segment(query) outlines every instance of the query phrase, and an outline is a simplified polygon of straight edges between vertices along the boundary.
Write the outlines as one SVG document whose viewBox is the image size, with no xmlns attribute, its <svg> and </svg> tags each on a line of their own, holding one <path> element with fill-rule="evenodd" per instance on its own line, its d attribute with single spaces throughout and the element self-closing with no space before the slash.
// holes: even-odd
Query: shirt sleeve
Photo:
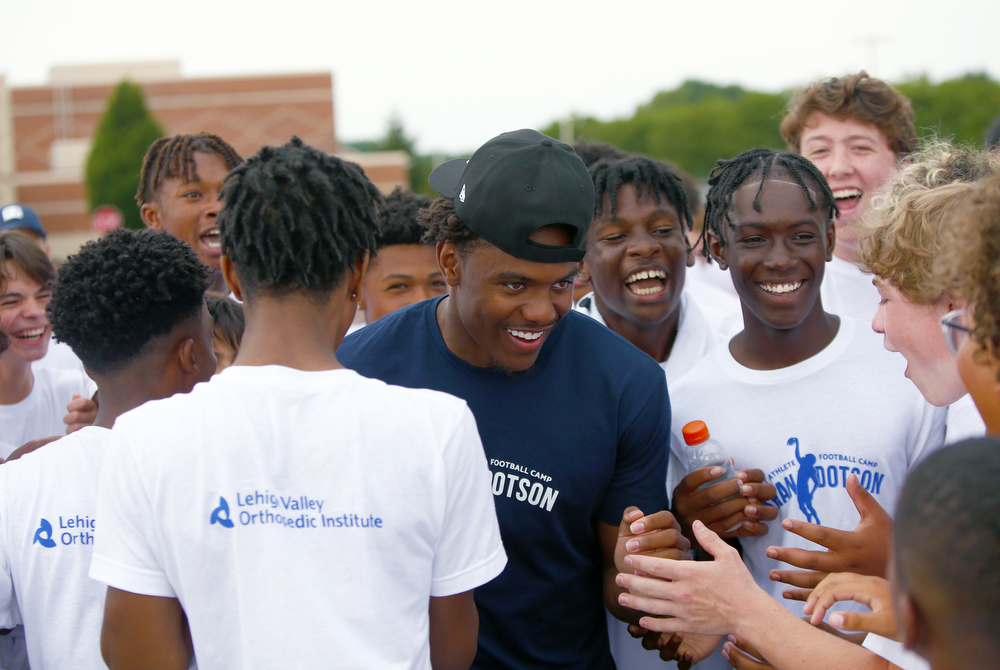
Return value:
<svg viewBox="0 0 1000 670">
<path fill-rule="evenodd" d="M 615 471 L 599 511 L 600 521 L 618 527 L 625 508 L 635 505 L 647 515 L 667 508 L 666 482 L 671 420 L 671 411 L 665 376 L 660 368 L 654 364 L 656 375 L 642 376 L 630 386 L 634 393 L 623 395 L 624 409 L 639 407 L 629 417 L 619 435 Z"/>
<path fill-rule="evenodd" d="M 126 442 L 116 431 L 112 431 L 101 473 L 98 491 L 97 510 L 98 525 L 89 576 L 112 587 L 137 594 L 164 597 L 177 597 L 157 557 L 159 553 L 154 538 L 154 521 L 151 504 L 143 488 L 133 455 Z"/>
<path fill-rule="evenodd" d="M 502 543 L 490 485 L 490 473 L 475 420 L 469 408 L 463 405 L 461 417 L 453 433 L 446 443 L 442 454 L 445 472 L 445 498 L 442 532 L 434 555 L 431 596 L 440 597 L 461 593 L 480 586 L 498 576 L 506 565 L 507 559 Z"/>
</svg>

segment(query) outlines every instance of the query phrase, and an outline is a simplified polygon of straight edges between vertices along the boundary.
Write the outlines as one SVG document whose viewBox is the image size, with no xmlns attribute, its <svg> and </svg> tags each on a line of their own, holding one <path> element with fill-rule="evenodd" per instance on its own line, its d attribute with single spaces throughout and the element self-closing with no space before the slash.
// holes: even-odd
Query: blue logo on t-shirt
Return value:
<svg viewBox="0 0 1000 670">
<path fill-rule="evenodd" d="M 220 505 L 212 511 L 210 521 L 210 525 L 217 523 L 227 528 L 232 528 L 234 524 L 229 517 L 229 507 L 225 498 L 220 496 Z"/>
<path fill-rule="evenodd" d="M 52 538 L 53 529 L 49 521 L 42 517 L 40 527 L 36 530 L 32 544 L 38 543 L 47 548 L 51 548 L 55 547 L 56 543 Z"/>
</svg>

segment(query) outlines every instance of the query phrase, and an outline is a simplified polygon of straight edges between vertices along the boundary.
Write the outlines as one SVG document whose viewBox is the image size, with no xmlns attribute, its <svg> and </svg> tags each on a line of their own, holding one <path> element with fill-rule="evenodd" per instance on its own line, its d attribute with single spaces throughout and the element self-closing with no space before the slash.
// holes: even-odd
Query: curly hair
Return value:
<svg viewBox="0 0 1000 670">
<path fill-rule="evenodd" d="M 216 135 L 205 133 L 192 134 L 157 139 L 148 149 L 141 168 L 139 184 L 135 198 L 139 206 L 155 200 L 163 182 L 168 179 L 179 178 L 186 182 L 196 180 L 194 154 L 199 153 L 216 154 L 222 159 L 228 170 L 232 170 L 242 162 L 242 158 L 229 144 Z"/>
<path fill-rule="evenodd" d="M 406 191 L 397 186 L 390 195 L 385 197 L 379 209 L 380 229 L 377 239 L 378 248 L 396 245 L 403 245 L 422 244 L 421 238 L 424 233 L 424 229 L 418 222 L 418 213 L 422 209 L 430 206 L 431 201 L 429 197 Z"/>
<path fill-rule="evenodd" d="M 425 230 L 421 239 L 424 244 L 435 244 L 439 242 L 450 242 L 454 244 L 461 254 L 466 254 L 476 246 L 485 241 L 465 225 L 455 213 L 454 200 L 442 196 L 438 196 L 429 207 L 418 211 L 418 222 Z"/>
<path fill-rule="evenodd" d="M 573 143 L 572 148 L 585 164 L 588 169 L 600 161 L 613 161 L 622 160 L 630 157 L 632 155 L 615 146 L 607 143 L 590 142 L 583 140 Z"/>
<path fill-rule="evenodd" d="M 858 225 L 860 235 L 857 250 L 862 269 L 888 281 L 913 303 L 927 305 L 939 302 L 946 288 L 934 270 L 934 260 L 944 249 L 942 234 L 951 223 L 973 184 L 995 173 L 1000 165 L 988 155 L 972 147 L 956 147 L 948 142 L 933 140 L 912 157 L 912 162 L 897 173 L 873 200 L 872 206 Z"/>
<path fill-rule="evenodd" d="M 251 300 L 255 292 L 262 289 L 277 297 L 297 291 L 326 294 L 338 283 L 357 260 L 367 252 L 375 252 L 378 227 L 376 208 L 381 196 L 359 166 L 322 152 L 294 138 L 281 148 L 266 146 L 228 175 L 220 197 L 226 202 L 218 217 L 222 250 L 232 259 L 242 286 Z"/>
<path fill-rule="evenodd" d="M 947 289 L 955 296 L 967 300 L 975 325 L 973 336 L 983 348 L 996 356 L 1000 356 L 1000 174 L 996 174 L 971 187 L 966 195 L 961 207 L 957 209 L 950 226 L 943 233 L 942 252 L 935 261 L 934 269 L 941 277 Z"/>
<path fill-rule="evenodd" d="M 765 181 L 778 170 L 792 177 L 805 194 L 811 211 L 822 211 L 830 222 L 839 212 L 832 192 L 825 178 L 811 162 L 796 153 L 778 152 L 770 149 L 758 148 L 749 150 L 729 160 L 719 160 L 710 174 L 702 237 L 711 232 L 719 238 L 721 244 L 725 246 L 726 238 L 723 229 L 723 219 L 730 227 L 736 228 L 730 216 L 733 194 L 751 177 L 760 174 L 760 184 L 753 202 L 753 208 L 760 212 L 759 200 Z M 818 203 L 806 180 L 812 181 L 819 199 Z M 702 254 L 709 256 L 708 245 L 703 245 Z"/>
<path fill-rule="evenodd" d="M 239 350 L 245 327 L 245 317 L 242 305 L 224 295 L 208 291 L 205 296 L 205 301 L 213 322 L 216 333 L 235 351 Z"/>
<path fill-rule="evenodd" d="M 799 153 L 802 134 L 812 115 L 817 112 L 841 119 L 850 118 L 875 125 L 886 137 L 890 147 L 899 159 L 916 149 L 918 141 L 915 129 L 914 114 L 910 100 L 894 89 L 889 83 L 870 76 L 864 71 L 841 78 L 831 78 L 816 82 L 794 94 L 789 108 L 780 126 L 780 131 L 788 146 L 788 151 Z"/>
<path fill-rule="evenodd" d="M 68 344 L 88 369 L 99 374 L 114 374 L 135 360 L 153 340 L 167 334 L 179 324 L 198 315 L 203 308 L 205 292 L 208 286 L 207 270 L 189 245 L 167 233 L 144 230 L 115 229 L 100 239 L 87 243 L 61 266 L 48 309 L 49 319 L 57 339 Z"/>
</svg>

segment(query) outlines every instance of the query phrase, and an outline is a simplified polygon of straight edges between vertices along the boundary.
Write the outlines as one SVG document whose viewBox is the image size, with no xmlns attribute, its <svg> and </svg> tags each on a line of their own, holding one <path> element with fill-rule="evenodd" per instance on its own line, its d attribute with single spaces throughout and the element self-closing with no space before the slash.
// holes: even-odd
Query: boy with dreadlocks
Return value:
<svg viewBox="0 0 1000 670">
<path fill-rule="evenodd" d="M 221 251 L 217 217 L 222 204 L 220 194 L 225 175 L 243 161 L 232 147 L 218 136 L 205 133 L 160 138 L 151 145 L 143 161 L 136 197 L 142 219 L 146 226 L 157 231 L 165 231 L 186 242 L 195 250 L 202 262 L 212 270 L 210 281 L 212 290 L 223 292 L 226 288 L 219 269 Z"/>
<path fill-rule="evenodd" d="M 61 267 L 50 305 L 52 327 L 83 361 L 100 388 L 101 401 L 95 423 L 0 468 L 0 628 L 23 620 L 30 665 L 36 670 L 48 668 L 104 668 L 99 645 L 105 588 L 87 577 L 95 537 L 98 477 L 114 423 L 120 415 L 145 402 L 189 391 L 195 383 L 207 380 L 216 368 L 211 349 L 211 322 L 202 298 L 207 287 L 206 271 L 190 248 L 168 234 L 120 229 L 86 245 Z"/>
<path fill-rule="evenodd" d="M 682 450 L 681 428 L 691 420 L 703 420 L 733 458 L 737 469 L 759 468 L 779 495 L 763 505 L 774 508 L 785 529 L 795 520 L 810 520 L 832 529 L 853 529 L 861 513 L 860 536 L 872 572 L 884 575 L 887 549 L 885 531 L 867 517 L 877 512 L 870 499 L 891 510 L 906 473 L 925 453 L 942 446 L 945 409 L 931 407 L 902 373 L 903 362 L 889 354 L 867 323 L 825 312 L 820 294 L 825 264 L 830 260 L 836 239 L 834 198 L 822 174 L 808 161 L 795 154 L 756 149 L 719 163 L 711 175 L 706 215 L 707 248 L 721 267 L 729 269 L 742 303 L 744 329 L 700 361 L 673 387 L 674 413 L 671 448 Z M 811 536 L 778 531 L 778 537 L 742 537 L 743 558 L 758 584 L 776 599 L 782 598 L 782 585 L 771 582 L 779 548 L 786 559 L 810 547 Z M 689 476 L 674 494 L 688 503 L 677 508 L 684 528 L 690 529 L 694 521 L 734 523 L 721 512 L 731 491 L 719 483 L 698 493 Z M 786 607 L 801 616 L 802 602 L 787 602 Z M 848 569 L 830 560 L 832 572 Z"/>
<path fill-rule="evenodd" d="M 430 198 L 397 188 L 381 204 L 379 213 L 380 223 L 376 253 L 372 256 L 361 291 L 359 306 L 364 313 L 366 323 L 371 323 L 401 307 L 446 293 L 447 287 L 437 263 L 434 245 L 421 242 L 424 230 L 417 221 L 419 211 L 430 205 Z"/>
<path fill-rule="evenodd" d="M 474 419 L 465 403 L 439 392 L 396 388 L 343 369 L 335 353 L 353 317 L 369 254 L 375 249 L 377 190 L 357 167 L 293 140 L 282 148 L 266 147 L 230 174 L 222 194 L 227 204 L 220 216 L 225 279 L 244 306 L 246 327 L 235 364 L 189 394 L 148 405 L 118 419 L 102 475 L 97 511 L 102 523 L 90 575 L 109 584 L 102 641 L 108 667 L 188 667 L 191 656 L 185 620 L 199 665 L 223 668 L 330 666 L 332 656 L 342 667 L 464 667 L 472 660 L 478 623 L 472 590 L 499 574 L 506 562 L 487 481 L 487 467 Z"/>
<path fill-rule="evenodd" d="M 583 298 L 576 308 L 612 329 L 661 364 L 670 387 L 717 344 L 716 328 L 726 315 L 719 313 L 712 325 L 706 315 L 711 307 L 700 307 L 685 288 L 686 269 L 694 263 L 693 250 L 688 248 L 686 234 L 693 226 L 683 182 L 666 165 L 638 156 L 616 161 L 601 161 L 589 168 L 596 192 L 594 218 L 586 239 L 587 253 L 581 264 L 581 273 L 593 287 L 593 295 Z M 747 470 L 724 486 L 732 500 L 720 505 L 726 517 L 735 515 L 729 526 L 744 524 L 738 534 L 761 534 L 767 530 L 761 520 L 774 519 L 778 510 L 755 504 L 775 497 L 775 486 L 762 483 L 765 475 L 759 470 Z M 629 638 L 626 626 L 609 615 L 608 621 L 613 653 L 618 667 L 635 669 L 662 665 L 662 661 Z M 683 475 L 683 464 L 672 454 L 666 490 L 673 491 Z M 699 485 L 714 478 L 703 473 L 691 475 Z M 741 496 L 740 483 L 748 485 L 753 492 Z"/>
<path fill-rule="evenodd" d="M 838 238 L 822 290 L 823 300 L 831 313 L 868 320 L 874 315 L 879 299 L 869 277 L 857 267 L 856 244 L 860 235 L 855 225 L 861 221 L 873 196 L 892 174 L 899 163 L 918 147 L 912 106 L 909 100 L 884 81 L 870 77 L 863 71 L 843 78 L 831 78 L 814 83 L 795 94 L 780 129 L 790 151 L 806 157 L 821 171 L 829 184 L 840 212 L 836 225 Z"/>
</svg>

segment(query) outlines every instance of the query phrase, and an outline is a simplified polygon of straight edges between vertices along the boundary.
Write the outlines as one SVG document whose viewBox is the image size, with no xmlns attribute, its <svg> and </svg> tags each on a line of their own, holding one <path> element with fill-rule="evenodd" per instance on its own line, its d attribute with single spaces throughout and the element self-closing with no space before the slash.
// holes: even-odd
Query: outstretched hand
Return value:
<svg viewBox="0 0 1000 670">
<path fill-rule="evenodd" d="M 682 560 L 689 559 L 690 541 L 682 535 L 679 524 L 670 511 L 659 511 L 646 517 L 638 507 L 632 506 L 625 510 L 619 529 L 615 550 L 615 566 L 618 572 L 632 572 L 624 561 L 626 554 L 640 554 L 668 559 Z"/>
<path fill-rule="evenodd" d="M 827 611 L 834 603 L 842 601 L 855 601 L 868 607 L 872 612 L 835 612 L 830 614 L 829 623 L 837 629 L 862 632 L 870 632 L 893 640 L 899 634 L 889 584 L 885 579 L 849 573 L 830 574 L 812 591 L 803 610 L 804 614 L 811 615 L 810 623 L 817 625 L 822 622 Z"/>
<path fill-rule="evenodd" d="M 778 513 L 778 508 L 762 504 L 777 496 L 775 485 L 764 482 L 764 473 L 758 469 L 739 471 L 734 479 L 718 483 L 698 492 L 697 488 L 722 475 L 722 467 L 717 466 L 693 471 L 683 478 L 673 492 L 673 508 L 687 537 L 693 539 L 691 528 L 694 521 L 701 521 L 712 531 L 724 537 L 763 536 L 769 531 L 763 522 L 775 519 Z"/>
<path fill-rule="evenodd" d="M 715 560 L 710 562 L 676 561 L 641 555 L 626 555 L 624 563 L 636 573 L 620 573 L 615 582 L 629 592 L 619 594 L 619 604 L 649 614 L 640 618 L 639 625 L 648 630 L 670 633 L 680 632 L 710 635 L 727 634 L 736 630 L 742 618 L 756 616 L 755 607 L 777 604 L 757 586 L 737 551 L 699 521 L 694 521 L 692 529 L 697 541 Z"/>
<path fill-rule="evenodd" d="M 852 474 L 846 482 L 847 489 L 860 515 L 860 522 L 853 531 L 842 531 L 793 519 L 786 519 L 781 523 L 784 529 L 824 547 L 828 551 L 813 551 L 796 548 L 772 546 L 766 550 L 767 556 L 802 569 L 798 570 L 775 569 L 769 572 L 770 579 L 797 587 L 783 592 L 785 598 L 805 601 L 811 592 L 829 573 L 848 572 L 872 576 L 885 577 L 893 525 L 892 519 L 870 493 L 860 486 L 857 476 Z"/>
</svg>

